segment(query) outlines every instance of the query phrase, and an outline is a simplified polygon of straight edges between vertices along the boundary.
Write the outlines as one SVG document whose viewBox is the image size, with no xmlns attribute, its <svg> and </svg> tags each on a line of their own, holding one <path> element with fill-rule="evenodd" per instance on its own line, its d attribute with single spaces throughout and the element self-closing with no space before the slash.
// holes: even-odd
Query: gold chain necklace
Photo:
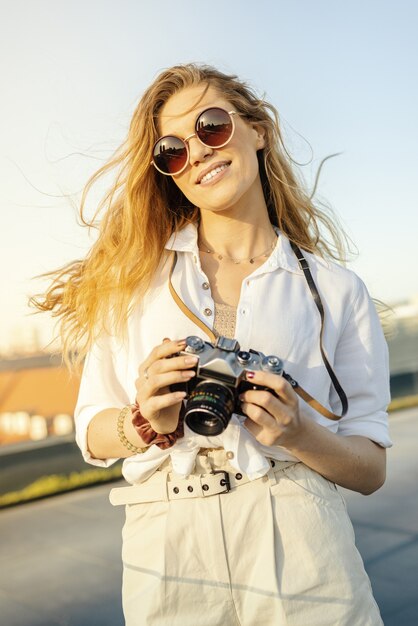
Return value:
<svg viewBox="0 0 418 626">
<path fill-rule="evenodd" d="M 273 250 L 277 241 L 277 235 L 275 235 L 273 240 L 269 248 L 262 253 L 258 255 L 243 259 L 237 259 L 232 257 L 226 256 L 228 255 L 218 253 L 214 250 L 210 249 L 206 247 L 206 248 L 202 250 L 199 248 L 200 251 L 216 255 L 219 260 L 227 259 L 231 261 L 235 264 L 239 264 L 244 262 L 248 262 L 253 264 L 256 259 L 263 257 L 268 258 Z M 202 241 L 200 245 L 203 245 Z"/>
</svg>

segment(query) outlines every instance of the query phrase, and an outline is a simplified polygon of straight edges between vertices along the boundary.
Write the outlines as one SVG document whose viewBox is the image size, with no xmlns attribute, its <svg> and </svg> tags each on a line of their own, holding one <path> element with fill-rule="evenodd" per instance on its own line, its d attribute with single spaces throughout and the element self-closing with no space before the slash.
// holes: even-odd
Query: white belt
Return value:
<svg viewBox="0 0 418 626">
<path fill-rule="evenodd" d="M 109 495 L 109 499 L 112 505 L 116 506 L 120 505 L 203 497 L 226 493 L 245 484 L 251 482 L 247 475 L 238 472 L 234 473 L 221 470 L 216 470 L 210 473 L 201 475 L 192 474 L 185 478 L 181 478 L 171 473 L 156 471 L 148 481 L 132 486 L 112 489 Z M 255 480 L 271 480 L 274 485 L 277 481 L 277 475 L 284 469 L 296 463 L 292 461 L 271 461 L 272 467 L 264 477 Z"/>
</svg>

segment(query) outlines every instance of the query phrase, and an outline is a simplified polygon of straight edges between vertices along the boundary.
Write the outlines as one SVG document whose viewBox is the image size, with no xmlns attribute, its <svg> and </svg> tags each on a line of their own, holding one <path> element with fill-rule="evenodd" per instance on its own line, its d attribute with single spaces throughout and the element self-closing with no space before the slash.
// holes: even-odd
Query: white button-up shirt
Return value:
<svg viewBox="0 0 418 626">
<path fill-rule="evenodd" d="M 214 304 L 208 280 L 201 267 L 195 226 L 190 224 L 170 238 L 166 246 L 167 252 L 147 294 L 128 316 L 127 341 L 103 333 L 86 356 L 75 414 L 76 439 L 86 462 L 107 468 L 118 459 L 92 459 L 87 446 L 87 430 L 89 422 L 99 411 L 110 408 L 121 408 L 135 401 L 138 368 L 154 347 L 166 337 L 174 340 L 196 335 L 209 340 L 203 331 L 183 313 L 173 299 L 168 286 L 168 277 L 172 255 L 168 250 L 177 250 L 178 260 L 172 278 L 174 288 L 188 308 L 209 327 L 213 327 Z M 334 263 L 306 253 L 306 257 L 325 308 L 325 322 L 323 345 L 328 358 L 348 398 L 349 406 L 347 414 L 339 421 L 328 420 L 299 399 L 300 409 L 314 421 L 342 436 L 359 435 L 369 438 L 384 447 L 392 446 L 388 433 L 387 406 L 390 401 L 388 351 L 376 310 L 363 283 L 353 272 Z M 253 349 L 268 354 L 275 354 L 284 361 L 284 369 L 319 402 L 335 413 L 341 412 L 341 405 L 322 360 L 319 341 L 320 317 L 303 273 L 286 237 L 280 233 L 275 249 L 267 260 L 243 281 L 237 311 L 235 336 L 243 350 Z M 221 447 L 230 452 L 230 464 L 253 479 L 265 474 L 270 467 L 267 457 L 279 460 L 296 460 L 287 450 L 279 446 L 263 446 L 242 425 L 243 417 L 234 413 L 226 430 L 219 437 L 198 436 L 185 425 L 184 438 L 178 439 L 173 447 L 163 450 L 152 444 L 145 453 L 128 457 L 123 464 L 123 474 L 126 480 L 133 484 L 147 479 L 169 455 L 174 471 L 183 476 L 192 472 L 196 455 L 200 449 Z"/>
</svg>

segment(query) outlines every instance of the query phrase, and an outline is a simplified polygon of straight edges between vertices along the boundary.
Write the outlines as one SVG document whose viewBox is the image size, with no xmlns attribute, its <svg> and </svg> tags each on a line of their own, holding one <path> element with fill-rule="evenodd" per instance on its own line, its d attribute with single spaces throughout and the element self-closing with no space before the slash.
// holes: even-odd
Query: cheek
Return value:
<svg viewBox="0 0 418 626">
<path fill-rule="evenodd" d="M 254 176 L 255 179 L 258 176 L 259 172 L 259 164 L 256 152 L 253 152 L 250 157 L 249 169 L 250 169 Z"/>
<path fill-rule="evenodd" d="M 181 177 L 172 178 L 173 185 L 174 185 L 182 192 L 185 197 L 191 204 L 195 206 L 199 206 L 199 202 L 201 202 L 201 198 L 198 193 L 198 186 L 191 182 L 184 176 L 179 176 Z"/>
<path fill-rule="evenodd" d="M 181 177 L 172 178 L 174 186 L 175 185 L 190 201 L 193 194 L 195 184 L 188 181 L 186 177 L 184 176 L 179 176 Z"/>
<path fill-rule="evenodd" d="M 255 152 L 251 152 L 247 150 L 246 154 L 242 155 L 240 160 L 238 174 L 240 178 L 240 186 L 248 187 L 252 185 L 259 175 L 259 165 L 256 153 Z"/>
<path fill-rule="evenodd" d="M 257 155 L 257 150 L 252 137 L 243 137 L 236 143 L 235 150 L 238 157 L 237 160 L 242 172 L 248 177 L 254 178 L 259 173 L 259 167 Z"/>
</svg>

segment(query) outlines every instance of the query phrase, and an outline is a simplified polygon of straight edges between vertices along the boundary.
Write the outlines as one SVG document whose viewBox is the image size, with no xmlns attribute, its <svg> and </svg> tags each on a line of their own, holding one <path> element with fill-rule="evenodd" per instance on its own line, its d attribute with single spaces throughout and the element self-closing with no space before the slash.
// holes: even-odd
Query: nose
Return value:
<svg viewBox="0 0 418 626">
<path fill-rule="evenodd" d="M 189 153 L 189 159 L 190 165 L 194 165 L 201 162 L 205 160 L 205 158 L 213 153 L 213 149 L 205 145 L 194 135 L 188 139 Z"/>
</svg>

